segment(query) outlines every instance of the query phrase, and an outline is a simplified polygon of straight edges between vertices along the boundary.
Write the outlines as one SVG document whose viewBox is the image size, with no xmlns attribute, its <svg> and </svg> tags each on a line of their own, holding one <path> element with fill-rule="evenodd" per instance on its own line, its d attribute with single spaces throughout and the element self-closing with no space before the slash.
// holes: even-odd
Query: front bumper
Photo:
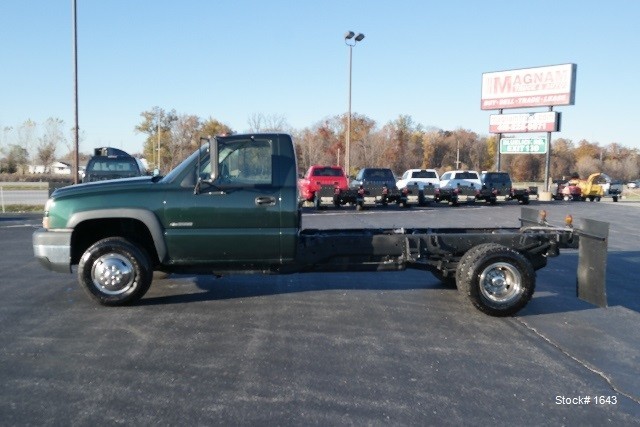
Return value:
<svg viewBox="0 0 640 427">
<path fill-rule="evenodd" d="M 41 227 L 33 233 L 32 239 L 34 255 L 37 260 L 47 269 L 58 272 L 71 272 L 71 240 L 72 230 L 49 231 Z"/>
</svg>

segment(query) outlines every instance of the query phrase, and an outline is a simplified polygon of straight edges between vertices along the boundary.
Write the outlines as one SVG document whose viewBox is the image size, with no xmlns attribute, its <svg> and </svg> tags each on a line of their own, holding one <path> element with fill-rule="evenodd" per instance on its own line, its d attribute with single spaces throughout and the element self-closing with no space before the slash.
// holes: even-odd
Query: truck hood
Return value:
<svg viewBox="0 0 640 427">
<path fill-rule="evenodd" d="M 142 177 L 126 178 L 78 184 L 59 188 L 52 193 L 51 197 L 57 199 L 71 197 L 88 194 L 95 195 L 102 193 L 122 192 L 125 191 L 129 192 L 138 190 L 145 191 L 151 186 L 155 184 L 153 177 L 149 176 L 140 176 Z"/>
</svg>

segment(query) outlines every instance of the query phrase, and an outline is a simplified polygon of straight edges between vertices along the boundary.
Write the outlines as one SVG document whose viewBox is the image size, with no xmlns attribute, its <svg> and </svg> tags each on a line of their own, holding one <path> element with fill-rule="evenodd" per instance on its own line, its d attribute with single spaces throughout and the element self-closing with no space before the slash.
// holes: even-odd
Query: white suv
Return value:
<svg viewBox="0 0 640 427">
<path fill-rule="evenodd" d="M 440 182 L 438 174 L 435 169 L 410 169 L 405 171 L 400 180 L 397 181 L 396 185 L 398 189 L 402 189 L 408 187 L 409 193 L 407 199 L 409 203 L 413 203 L 418 202 L 418 204 L 423 205 L 430 201 L 434 201 L 439 191 Z M 417 186 L 418 192 L 414 191 L 416 186 Z"/>
<path fill-rule="evenodd" d="M 431 185 L 438 189 L 440 182 L 438 172 L 434 169 L 410 169 L 405 171 L 401 178 L 397 183 L 397 188 L 401 189 L 409 185 L 417 185 L 420 190 L 423 190 L 425 185 Z"/>
<path fill-rule="evenodd" d="M 480 177 L 477 171 L 471 171 L 455 170 L 444 173 L 440 178 L 440 188 L 458 190 L 458 196 L 460 201 L 475 201 L 475 199 L 482 187 Z"/>
</svg>

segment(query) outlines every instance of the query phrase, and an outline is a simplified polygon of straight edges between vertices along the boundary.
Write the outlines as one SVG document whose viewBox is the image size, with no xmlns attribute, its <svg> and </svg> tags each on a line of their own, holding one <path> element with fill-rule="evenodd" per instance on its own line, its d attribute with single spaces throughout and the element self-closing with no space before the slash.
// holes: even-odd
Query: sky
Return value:
<svg viewBox="0 0 640 427">
<path fill-rule="evenodd" d="M 141 152 L 146 135 L 134 132 L 142 118 L 140 114 L 157 106 L 167 111 L 217 119 L 238 132 L 248 131 L 252 114 L 284 118 L 293 129 L 302 129 L 348 111 L 349 50 L 344 41 L 344 32 L 352 30 L 366 35 L 352 50 L 352 111 L 374 120 L 379 128 L 402 115 L 409 115 L 416 124 L 448 130 L 461 128 L 489 136 L 489 114 L 480 108 L 482 73 L 570 63 L 577 64 L 575 105 L 554 107 L 562 113 L 562 129 L 551 138 L 584 139 L 605 146 L 613 142 L 640 150 L 640 133 L 636 125 L 640 92 L 640 30 L 640 0 L 549 0 L 525 1 L 505 0 L 391 1 L 365 0 L 77 0 L 79 126 L 82 136 L 80 151 L 90 153 L 93 147 L 109 145 L 134 153 Z M 0 0 L 0 148 L 16 141 L 17 128 L 28 119 L 35 121 L 41 134 L 44 122 L 51 117 L 64 121 L 65 135 L 70 141 L 74 124 L 72 0 Z M 505 113 L 540 112 L 547 108 L 509 109 Z"/>
</svg>

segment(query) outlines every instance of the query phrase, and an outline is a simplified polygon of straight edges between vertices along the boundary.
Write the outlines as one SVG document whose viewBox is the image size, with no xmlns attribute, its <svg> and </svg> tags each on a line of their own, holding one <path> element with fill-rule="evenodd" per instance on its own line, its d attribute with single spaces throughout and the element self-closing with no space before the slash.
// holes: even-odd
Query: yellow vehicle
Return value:
<svg viewBox="0 0 640 427">
<path fill-rule="evenodd" d="M 594 173 L 589 176 L 586 180 L 578 180 L 576 184 L 581 190 L 581 198 L 584 202 L 587 198 L 591 201 L 600 201 L 601 197 L 604 197 L 604 188 L 602 184 L 606 184 L 606 179 L 603 173 Z"/>
</svg>

